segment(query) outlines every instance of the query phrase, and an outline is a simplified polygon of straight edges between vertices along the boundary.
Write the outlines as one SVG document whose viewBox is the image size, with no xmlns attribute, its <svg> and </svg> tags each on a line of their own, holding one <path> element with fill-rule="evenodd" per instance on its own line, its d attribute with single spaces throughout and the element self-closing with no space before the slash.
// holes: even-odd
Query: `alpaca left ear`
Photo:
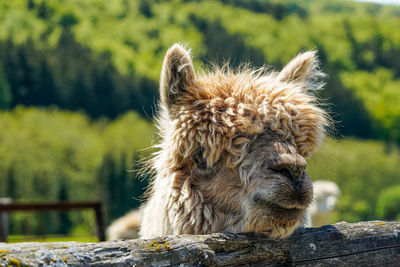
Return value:
<svg viewBox="0 0 400 267">
<path fill-rule="evenodd" d="M 176 104 L 178 98 L 186 92 L 187 87 L 191 85 L 195 79 L 195 75 L 193 66 L 189 51 L 185 49 L 182 45 L 178 44 L 174 44 L 167 52 L 165 57 L 163 63 L 161 74 L 160 85 L 160 94 L 161 102 L 169 111 L 173 105 Z"/>
<path fill-rule="evenodd" d="M 325 84 L 320 80 L 326 76 L 319 68 L 319 62 L 316 55 L 316 51 L 309 51 L 300 54 L 289 62 L 282 70 L 279 74 L 278 77 L 279 80 L 285 82 L 298 82 L 303 83 L 305 88 L 310 89 L 320 89 Z"/>
</svg>

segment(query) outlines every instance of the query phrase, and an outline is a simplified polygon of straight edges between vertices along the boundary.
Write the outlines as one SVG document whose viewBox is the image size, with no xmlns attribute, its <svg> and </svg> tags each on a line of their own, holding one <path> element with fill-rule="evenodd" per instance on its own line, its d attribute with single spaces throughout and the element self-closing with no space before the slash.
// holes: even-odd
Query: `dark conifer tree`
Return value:
<svg viewBox="0 0 400 267">
<path fill-rule="evenodd" d="M 69 233 L 71 228 L 73 224 L 69 216 L 69 213 L 65 212 L 59 212 L 58 217 L 59 224 L 57 228 L 58 228 L 58 233 L 61 234 L 65 235 Z M 58 201 L 62 201 L 61 202 L 69 200 L 68 195 L 67 184 L 64 178 L 63 177 L 60 181 L 58 196 Z"/>
</svg>

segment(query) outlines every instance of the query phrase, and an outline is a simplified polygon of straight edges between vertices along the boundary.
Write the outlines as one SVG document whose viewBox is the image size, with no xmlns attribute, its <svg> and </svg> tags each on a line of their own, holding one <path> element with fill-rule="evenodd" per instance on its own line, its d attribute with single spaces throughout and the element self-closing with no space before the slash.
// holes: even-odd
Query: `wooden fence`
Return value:
<svg viewBox="0 0 400 267">
<path fill-rule="evenodd" d="M 8 213 L 20 211 L 35 212 L 62 211 L 66 211 L 87 209 L 91 209 L 95 212 L 97 229 L 97 234 L 100 241 L 105 241 L 105 231 L 103 215 L 101 202 L 65 202 L 43 203 L 13 203 L 2 201 L 0 204 L 0 242 L 6 242 L 8 233 L 8 226 L 7 217 Z"/>
</svg>

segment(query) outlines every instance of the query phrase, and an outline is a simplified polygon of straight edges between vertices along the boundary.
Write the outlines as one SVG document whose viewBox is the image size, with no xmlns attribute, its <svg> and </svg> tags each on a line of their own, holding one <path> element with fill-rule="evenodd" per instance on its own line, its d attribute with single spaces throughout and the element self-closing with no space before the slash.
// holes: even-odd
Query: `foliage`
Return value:
<svg viewBox="0 0 400 267">
<path fill-rule="evenodd" d="M 11 105 L 12 97 L 10 89 L 10 85 L 5 77 L 5 75 L 3 70 L 0 66 L 0 109 L 8 109 Z"/>
<path fill-rule="evenodd" d="M 11 197 L 16 201 L 23 201 L 88 200 L 99 199 L 105 202 L 106 208 L 118 204 L 119 212 L 122 213 L 140 204 L 131 197 L 139 198 L 143 192 L 146 185 L 146 180 L 138 181 L 138 175 L 127 171 L 134 169 L 133 164 L 142 157 L 147 155 L 151 152 L 141 150 L 150 146 L 154 130 L 152 126 L 141 118 L 138 114 L 130 112 L 111 122 L 103 119 L 93 122 L 83 114 L 61 111 L 55 108 L 43 109 L 18 107 L 11 112 L 0 112 L 0 139 L 2 144 L 0 150 L 0 197 L 5 196 Z M 52 221 L 47 230 L 51 233 L 57 232 L 64 227 L 72 231 L 72 224 L 83 220 L 82 215 L 72 213 L 67 217 L 53 213 L 43 216 L 33 215 L 32 231 L 40 232 L 40 222 L 47 221 Z M 25 217 L 17 214 L 14 218 L 11 228 L 17 232 L 23 232 Z M 104 197 L 103 193 L 112 182 L 116 187 L 111 198 Z M 121 214 L 108 213 L 110 220 Z M 104 184 L 103 177 L 117 181 L 110 180 Z M 108 155 L 109 160 L 105 163 L 104 158 Z M 111 174 L 109 168 L 113 168 Z M 65 222 L 71 219 L 71 223 Z"/>
<path fill-rule="evenodd" d="M 104 203 L 108 222 L 140 204 L 142 195 L 147 184 L 147 177 L 138 173 L 143 157 L 148 156 L 151 150 L 142 150 L 152 143 L 154 128 L 137 114 L 130 112 L 113 121 L 102 119 L 93 122 L 83 114 L 61 111 L 55 108 L 41 109 L 18 107 L 12 111 L 0 113 L 0 139 L 2 143 L 0 151 L 0 197 L 9 196 L 17 201 L 86 200 L 101 199 Z M 397 166 L 400 159 L 400 152 L 396 146 L 391 146 L 375 141 L 363 141 L 350 139 L 332 140 L 328 139 L 319 151 L 315 153 L 309 161 L 308 172 L 314 180 L 334 180 L 342 190 L 336 220 L 357 221 L 375 219 L 388 219 L 387 214 L 380 211 L 378 197 L 377 193 L 392 185 L 396 185 L 400 171 Z M 63 231 L 78 234 L 90 232 L 95 233 L 94 215 L 88 212 L 73 212 L 66 215 L 54 213 L 29 215 L 30 233 L 59 233 Z M 17 213 L 11 217 L 11 229 L 14 234 L 27 232 L 26 215 Z M 40 225 L 48 225 L 47 229 L 43 229 Z"/>
<path fill-rule="evenodd" d="M 30 242 L 68 242 L 72 241 L 79 242 L 93 243 L 99 241 L 97 237 L 98 236 L 87 236 L 89 235 L 83 236 L 78 236 L 80 235 L 74 236 L 43 236 L 37 237 L 39 236 L 13 235 L 9 235 L 7 241 L 9 243 L 16 243 L 29 241 Z"/>
<path fill-rule="evenodd" d="M 324 107 L 329 109 L 336 123 L 333 135 L 346 138 L 328 141 L 309 161 L 309 171 L 313 179 L 336 180 L 343 192 L 335 219 L 352 221 L 393 218 L 378 204 L 389 198 L 383 190 L 398 183 L 399 171 L 397 167 L 400 157 L 397 147 L 400 143 L 400 60 L 400 7 L 358 3 L 341 0 L 301 1 L 287 0 L 220 0 L 167 0 L 110 1 L 104 0 L 78 1 L 13 0 L 0 2 L 0 195 L 28 201 L 104 199 L 107 222 L 139 204 L 147 179 L 138 173 L 143 157 L 147 157 L 152 150 L 141 150 L 151 144 L 154 131 L 153 126 L 141 117 L 151 120 L 158 96 L 157 83 L 164 53 L 169 46 L 176 42 L 187 44 L 193 49 L 194 63 L 198 69 L 206 69 L 210 62 L 221 64 L 228 60 L 233 67 L 249 60 L 255 67 L 272 64 L 280 68 L 297 53 L 306 49 L 317 49 L 324 70 L 328 75 L 326 89 L 318 93 L 324 100 Z M 69 232 L 78 234 L 95 228 L 93 214 L 75 212 L 67 214 L 32 214 L 29 220 L 31 233 L 42 233 L 44 225 L 49 225 L 49 233 Z M 29 227 L 26 215 L 18 213 L 12 216 L 11 230 L 15 233 L 25 232 Z M 363 141 L 352 137 L 368 139 Z"/>
<path fill-rule="evenodd" d="M 398 165 L 400 161 L 400 150 L 395 146 L 386 145 L 376 141 L 365 141 L 349 139 L 341 140 L 330 140 L 328 139 L 320 149 L 311 158 L 308 163 L 308 172 L 311 176 L 313 180 L 328 180 L 336 182 L 342 191 L 336 216 L 335 221 L 344 220 L 350 222 L 378 219 L 390 219 L 381 213 L 376 212 L 378 198 L 380 192 L 389 186 L 398 184 L 398 179 L 400 172 Z"/>
<path fill-rule="evenodd" d="M 364 97 L 375 89 L 368 87 L 362 87 L 363 83 L 373 83 L 373 75 L 358 75 L 359 72 L 379 72 L 382 68 L 387 73 L 383 87 L 394 87 L 400 74 L 400 61 L 392 59 L 400 57 L 399 8 L 395 7 L 339 0 L 301 1 L 261 0 L 253 1 L 239 0 L 207 1 L 167 0 L 134 1 L 118 0 L 114 1 L 98 0 L 86 2 L 75 0 L 65 1 L 16 0 L 0 3 L 0 48 L 0 65 L 3 69 L 3 79 L 0 70 L 0 86 L 1 106 L 13 107 L 19 104 L 46 106 L 54 104 L 72 110 L 83 110 L 95 119 L 103 115 L 113 118 L 129 109 L 133 109 L 145 116 L 152 116 L 152 109 L 157 98 L 157 82 L 164 52 L 174 42 L 187 43 L 193 48 L 197 65 L 216 61 L 220 63 L 230 58 L 233 66 L 248 60 L 255 65 L 272 64 L 280 67 L 299 51 L 306 49 L 318 49 L 325 69 L 329 76 L 326 89 L 320 93 L 337 121 L 336 130 L 338 134 L 387 140 L 399 143 L 400 139 L 397 129 L 398 113 L 378 115 Z M 345 77 L 357 77 L 352 83 Z M 390 96 L 399 94 L 391 91 Z"/>
<path fill-rule="evenodd" d="M 5 104 L 0 103 L 0 107 L 13 107 L 17 105 L 38 106 L 45 106 L 54 105 L 72 110 L 79 110 L 84 109 L 86 113 L 95 118 L 105 115 L 114 118 L 123 112 L 133 108 L 145 115 L 152 113 L 152 105 L 151 101 L 155 96 L 155 82 L 142 77 L 123 75 L 118 72 L 111 62 L 110 55 L 105 53 L 94 56 L 90 49 L 76 42 L 72 32 L 68 29 L 63 29 L 59 40 L 56 46 L 46 51 L 36 48 L 34 42 L 30 39 L 18 46 L 9 40 L 0 43 L 0 98 Z M 141 104 L 148 102 L 146 106 Z"/>
<path fill-rule="evenodd" d="M 373 117 L 373 122 L 376 124 L 374 128 L 378 131 L 378 135 L 386 140 L 394 140 L 398 142 L 400 141 L 400 96 L 399 92 L 400 84 L 400 79 L 395 79 L 392 72 L 389 69 L 381 68 L 374 71 L 361 71 L 345 73 L 342 73 L 342 80 L 347 87 L 353 89 L 356 94 L 362 99 L 366 107 L 370 112 Z"/>
<path fill-rule="evenodd" d="M 385 218 L 389 220 L 396 220 L 400 219 L 400 185 L 396 185 L 391 187 L 387 188 L 381 192 L 377 203 L 376 212 L 381 218 Z"/>
</svg>

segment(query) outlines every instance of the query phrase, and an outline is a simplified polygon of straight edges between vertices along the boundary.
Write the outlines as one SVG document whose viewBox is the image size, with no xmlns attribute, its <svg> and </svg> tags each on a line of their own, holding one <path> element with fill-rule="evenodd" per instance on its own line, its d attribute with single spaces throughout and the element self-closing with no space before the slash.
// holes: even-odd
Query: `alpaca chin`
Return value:
<svg viewBox="0 0 400 267">
<path fill-rule="evenodd" d="M 305 179 L 299 191 L 292 188 L 291 193 L 286 196 L 282 193 L 290 189 L 283 186 L 278 186 L 270 180 L 265 182 L 266 184 L 260 185 L 249 195 L 248 200 L 244 209 L 246 212 L 246 216 L 245 232 L 262 232 L 271 237 L 283 238 L 289 235 L 297 228 L 302 225 L 306 217 L 306 208 L 310 205 L 312 198 L 312 190 L 311 181 Z M 264 187 L 270 188 L 268 189 L 270 190 L 262 189 Z"/>
<path fill-rule="evenodd" d="M 283 211 L 282 208 L 274 209 L 276 208 L 267 208 L 253 207 L 247 219 L 247 222 L 245 226 L 244 232 L 260 232 L 274 238 L 283 238 L 289 236 L 292 232 L 303 224 L 303 219 L 305 215 L 305 210 L 296 209 Z"/>
</svg>

